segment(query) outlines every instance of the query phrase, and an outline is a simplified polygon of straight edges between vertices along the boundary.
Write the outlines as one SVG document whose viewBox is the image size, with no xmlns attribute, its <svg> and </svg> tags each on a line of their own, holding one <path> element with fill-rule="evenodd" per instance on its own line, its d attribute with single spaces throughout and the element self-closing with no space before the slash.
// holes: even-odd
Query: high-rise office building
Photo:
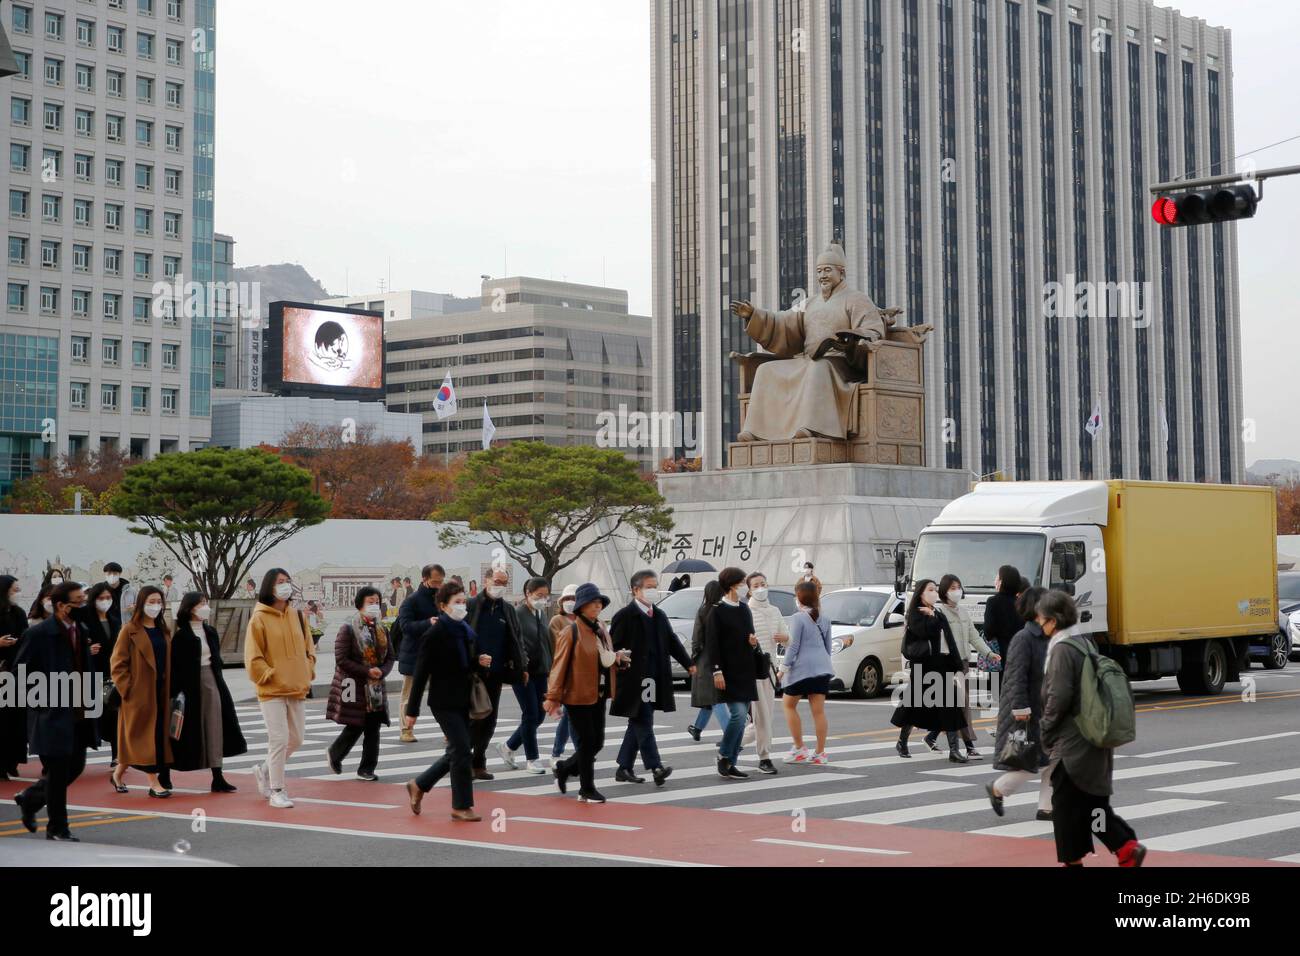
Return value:
<svg viewBox="0 0 1300 956">
<path fill-rule="evenodd" d="M 214 0 L 98 0 L 89 3 L 24 0 L 1 7 L 20 73 L 0 81 L 9 116 L 0 126 L 0 155 L 4 155 L 6 304 L 0 315 L 0 493 L 43 458 L 111 445 L 141 456 L 204 446 L 210 435 L 212 329 L 205 295 L 185 297 L 183 282 L 212 280 L 213 118 L 215 67 Z"/>
<path fill-rule="evenodd" d="M 834 239 L 847 249 L 849 280 L 883 306 L 903 308 L 902 322 L 936 327 L 926 347 L 926 460 L 932 465 L 1025 479 L 1104 477 L 1241 481 L 1242 394 L 1235 225 L 1160 231 L 1150 217 L 1150 183 L 1233 169 L 1232 55 L 1228 31 L 1139 0 L 658 0 L 653 4 L 654 298 L 654 408 L 703 412 L 705 467 L 718 467 L 738 430 L 738 374 L 727 353 L 756 350 L 727 306 L 732 298 L 788 309 L 805 293 L 816 254 Z M 1096 408 L 1103 424 L 1094 437 L 1083 427 Z"/>
</svg>

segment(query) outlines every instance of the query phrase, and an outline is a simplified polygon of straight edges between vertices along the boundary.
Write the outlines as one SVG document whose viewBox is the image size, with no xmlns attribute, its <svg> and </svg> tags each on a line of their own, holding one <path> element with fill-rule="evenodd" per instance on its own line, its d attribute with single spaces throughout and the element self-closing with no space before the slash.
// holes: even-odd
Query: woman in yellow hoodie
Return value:
<svg viewBox="0 0 1300 956">
<path fill-rule="evenodd" d="M 284 788 L 284 771 L 287 760 L 303 741 L 306 697 L 314 677 L 315 653 L 309 627 L 302 612 L 290 606 L 294 586 L 287 572 L 280 568 L 272 568 L 264 575 L 247 631 L 245 646 L 246 672 L 255 685 L 268 736 L 267 761 L 252 768 L 260 793 L 268 797 L 271 807 L 290 809 L 293 805 Z"/>
</svg>

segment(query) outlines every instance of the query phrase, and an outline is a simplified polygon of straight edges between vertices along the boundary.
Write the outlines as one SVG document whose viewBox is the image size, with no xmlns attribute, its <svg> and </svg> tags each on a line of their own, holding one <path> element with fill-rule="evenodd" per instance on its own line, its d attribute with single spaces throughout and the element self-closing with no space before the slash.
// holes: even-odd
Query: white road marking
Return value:
<svg viewBox="0 0 1300 956">
<path fill-rule="evenodd" d="M 657 792 L 627 797 L 614 798 L 616 803 L 641 805 L 674 802 L 728 794 L 740 795 L 752 791 L 819 785 L 854 779 L 851 775 L 839 774 L 812 774 L 806 776 L 778 778 L 767 777 L 759 780 L 738 780 L 714 786 L 675 791 L 665 788 Z"/>
<path fill-rule="evenodd" d="M 618 831 L 639 831 L 641 827 L 635 826 L 566 819 L 524 816 L 506 816 L 507 823 L 522 822 L 544 824 L 550 824 L 591 828 Z"/>
<path fill-rule="evenodd" d="M 753 842 L 815 849 L 883 855 L 910 855 L 910 851 L 818 843 L 795 840 L 774 838 L 756 838 Z"/>
<path fill-rule="evenodd" d="M 729 812 L 756 814 L 777 813 L 828 806 L 849 805 L 864 802 L 967 787 L 967 784 L 938 781 L 920 781 L 913 783 L 820 794 L 818 795 L 767 801 L 759 803 L 740 804 L 719 809 Z"/>
<path fill-rule="evenodd" d="M 1221 801 L 1210 801 L 1179 799 L 1169 799 L 1114 808 L 1115 812 L 1126 820 L 1134 820 L 1193 810 L 1221 804 Z M 1016 823 L 982 828 L 966 831 L 975 834 L 1014 837 L 1027 837 L 1047 835 L 1053 833 L 1053 825 L 1051 821 L 1030 820 Z"/>
<path fill-rule="evenodd" d="M 1300 828 L 1300 811 L 1284 814 L 1240 820 L 1224 824 L 1170 834 L 1149 839 L 1144 838 L 1142 842 L 1150 849 L 1172 851 L 1193 849 L 1205 846 L 1224 843 Z"/>
<path fill-rule="evenodd" d="M 1300 767 L 1290 769 L 1243 775 L 1158 788 L 1149 788 L 1155 791 L 1186 794 L 1199 794 L 1254 787 L 1300 779 Z"/>
<path fill-rule="evenodd" d="M 1167 756 L 1196 751 L 1277 739 L 1300 735 L 1300 731 L 1291 731 L 1266 735 L 1215 742 L 1146 753 L 1130 755 L 1140 758 L 1150 758 Z"/>
</svg>

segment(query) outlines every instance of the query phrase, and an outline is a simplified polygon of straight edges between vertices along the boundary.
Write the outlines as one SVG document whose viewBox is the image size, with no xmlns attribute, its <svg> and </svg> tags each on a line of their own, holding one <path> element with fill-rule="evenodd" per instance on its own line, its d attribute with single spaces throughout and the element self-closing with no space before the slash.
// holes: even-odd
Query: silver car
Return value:
<svg viewBox="0 0 1300 956">
<path fill-rule="evenodd" d="M 668 595 L 659 602 L 658 606 L 667 615 L 675 633 L 689 655 L 695 618 L 702 602 L 704 588 L 700 586 L 681 589 Z M 769 587 L 768 600 L 778 608 L 787 621 L 794 615 L 796 608 L 795 596 L 792 590 Z M 671 663 L 673 679 L 689 683 L 689 675 L 674 658 Z"/>
</svg>

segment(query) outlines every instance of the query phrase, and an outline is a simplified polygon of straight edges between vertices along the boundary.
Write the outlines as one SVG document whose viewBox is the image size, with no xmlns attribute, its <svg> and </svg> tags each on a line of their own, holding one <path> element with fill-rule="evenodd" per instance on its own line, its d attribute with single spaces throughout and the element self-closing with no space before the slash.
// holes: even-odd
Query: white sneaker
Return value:
<svg viewBox="0 0 1300 956">
<path fill-rule="evenodd" d="M 261 764 L 257 764 L 253 766 L 252 770 L 259 793 L 264 797 L 268 797 L 272 794 L 269 785 L 265 765 Z"/>
<path fill-rule="evenodd" d="M 527 773 L 534 774 L 543 774 L 547 772 L 548 768 L 541 759 L 534 761 L 526 761 L 525 769 Z"/>
<path fill-rule="evenodd" d="M 272 808 L 286 809 L 295 807 L 292 801 L 284 790 L 278 790 L 270 792 L 269 803 Z"/>
<path fill-rule="evenodd" d="M 828 755 L 824 752 L 821 752 L 816 754 L 809 760 L 807 762 L 814 765 L 826 765 L 830 763 Z"/>
<path fill-rule="evenodd" d="M 792 749 L 784 759 L 784 763 L 789 764 L 807 763 L 810 759 L 809 751 L 805 748 Z"/>
<path fill-rule="evenodd" d="M 515 757 L 515 751 L 510 750 L 503 742 L 497 745 L 497 752 L 507 767 L 512 770 L 518 769 Z"/>
</svg>

